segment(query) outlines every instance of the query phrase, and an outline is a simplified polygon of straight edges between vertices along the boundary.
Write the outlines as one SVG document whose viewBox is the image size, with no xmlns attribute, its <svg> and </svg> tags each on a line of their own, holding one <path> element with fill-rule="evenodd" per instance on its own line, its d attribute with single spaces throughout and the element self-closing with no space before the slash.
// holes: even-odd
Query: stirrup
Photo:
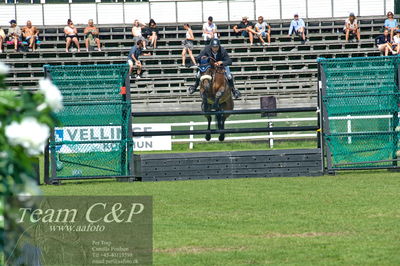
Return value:
<svg viewBox="0 0 400 266">
<path fill-rule="evenodd" d="M 196 92 L 197 90 L 198 89 L 194 86 L 190 86 L 188 89 L 189 94 L 192 94 Z"/>
<path fill-rule="evenodd" d="M 240 91 L 237 89 L 232 89 L 232 92 L 235 99 L 238 99 L 241 95 Z"/>
</svg>

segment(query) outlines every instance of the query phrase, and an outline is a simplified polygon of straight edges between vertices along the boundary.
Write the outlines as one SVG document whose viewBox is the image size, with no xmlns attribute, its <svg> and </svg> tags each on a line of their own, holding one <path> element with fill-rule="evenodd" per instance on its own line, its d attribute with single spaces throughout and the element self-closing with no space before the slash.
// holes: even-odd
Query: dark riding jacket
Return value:
<svg viewBox="0 0 400 266">
<path fill-rule="evenodd" d="M 227 66 L 232 65 L 232 61 L 224 48 L 220 46 L 220 47 L 216 56 L 217 57 L 214 57 L 211 46 L 206 46 L 196 58 L 196 60 L 199 64 L 200 60 L 203 56 L 212 58 L 216 60 L 217 61 L 222 61 L 224 66 Z"/>
</svg>

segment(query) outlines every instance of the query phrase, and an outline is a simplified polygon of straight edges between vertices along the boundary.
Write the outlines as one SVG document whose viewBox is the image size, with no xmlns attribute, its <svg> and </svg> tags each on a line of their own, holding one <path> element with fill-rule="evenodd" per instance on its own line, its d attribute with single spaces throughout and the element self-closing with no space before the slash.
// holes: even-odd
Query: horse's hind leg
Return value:
<svg viewBox="0 0 400 266">
<path fill-rule="evenodd" d="M 210 130 L 211 128 L 211 124 L 212 118 L 209 114 L 208 116 L 206 116 L 208 121 L 208 125 L 207 129 Z M 210 133 L 206 133 L 205 139 L 208 141 L 210 141 L 211 137 L 211 134 Z"/>
</svg>

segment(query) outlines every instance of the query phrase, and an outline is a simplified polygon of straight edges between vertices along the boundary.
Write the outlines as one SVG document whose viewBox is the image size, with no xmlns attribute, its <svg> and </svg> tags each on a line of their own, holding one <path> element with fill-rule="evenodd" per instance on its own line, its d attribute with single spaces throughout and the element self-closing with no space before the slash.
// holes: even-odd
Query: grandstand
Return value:
<svg viewBox="0 0 400 266">
<path fill-rule="evenodd" d="M 235 101 L 236 108 L 258 108 L 260 96 L 277 96 L 278 107 L 316 106 L 317 68 L 316 58 L 357 57 L 381 55 L 374 46 L 374 38 L 380 33 L 385 17 L 381 15 L 358 17 L 361 30 L 361 42 L 345 43 L 342 31 L 345 17 L 305 19 L 308 32 L 308 42 L 302 46 L 299 40 L 287 37 L 288 28 L 290 23 L 289 19 L 266 19 L 272 28 L 272 46 L 249 45 L 244 38 L 234 36 L 232 29 L 234 21 L 217 22 L 222 44 L 228 51 L 233 61 L 232 71 L 235 77 L 236 85 L 242 92 L 242 97 Z M 104 50 L 100 51 L 86 52 L 82 49 L 81 53 L 65 53 L 63 25 L 54 26 L 50 25 L 38 26 L 42 43 L 40 49 L 34 53 L 14 52 L 10 48 L 0 55 L 0 60 L 11 66 L 11 71 L 7 79 L 7 85 L 13 88 L 23 87 L 29 89 L 35 89 L 39 79 L 44 76 L 43 64 L 63 65 L 116 64 L 125 63 L 130 48 L 133 44 L 131 32 L 131 24 L 115 24 L 108 23 L 96 25 L 100 28 L 100 36 Z M 187 88 L 194 80 L 195 69 L 180 68 L 182 47 L 181 42 L 185 35 L 182 23 L 170 22 L 168 23 L 158 23 L 161 38 L 158 42 L 158 47 L 151 56 L 140 58 L 144 63 L 145 73 L 144 78 L 138 81 L 131 80 L 132 100 L 136 110 L 146 110 L 161 107 L 165 110 L 188 110 L 199 109 L 201 99 L 196 95 L 188 95 Z M 201 22 L 191 24 L 196 39 L 193 53 L 197 55 L 204 46 L 201 36 Z M 78 25 L 79 33 L 83 32 L 84 24 Z"/>
</svg>

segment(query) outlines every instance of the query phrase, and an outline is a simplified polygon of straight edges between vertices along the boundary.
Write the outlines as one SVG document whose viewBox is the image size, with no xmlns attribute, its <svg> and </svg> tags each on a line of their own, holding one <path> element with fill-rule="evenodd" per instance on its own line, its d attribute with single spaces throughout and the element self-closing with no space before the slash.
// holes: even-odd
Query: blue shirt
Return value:
<svg viewBox="0 0 400 266">
<path fill-rule="evenodd" d="M 396 19 L 390 20 L 391 19 L 386 19 L 384 25 L 385 27 L 392 28 L 396 28 L 398 25 L 398 23 Z"/>
<path fill-rule="evenodd" d="M 305 27 L 305 24 L 303 20 L 301 19 L 297 19 L 299 20 L 292 20 L 290 26 L 289 31 L 289 35 L 291 35 L 292 34 L 293 30 L 298 31 L 301 27 Z"/>
<path fill-rule="evenodd" d="M 133 45 L 128 55 L 128 60 L 133 60 L 132 55 L 134 55 L 137 60 L 138 60 L 141 53 L 142 53 L 142 48 L 141 50 L 138 46 L 134 45 L 134 47 Z"/>
</svg>

